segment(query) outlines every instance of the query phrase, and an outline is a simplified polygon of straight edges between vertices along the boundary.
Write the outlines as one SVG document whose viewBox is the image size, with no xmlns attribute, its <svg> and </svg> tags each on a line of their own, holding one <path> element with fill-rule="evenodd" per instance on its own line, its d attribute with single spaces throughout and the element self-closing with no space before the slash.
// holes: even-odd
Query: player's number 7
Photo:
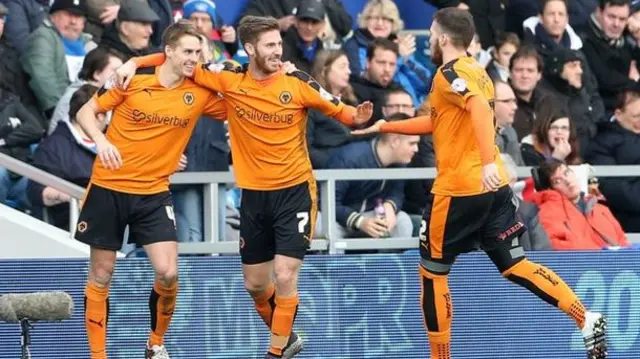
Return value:
<svg viewBox="0 0 640 359">
<path fill-rule="evenodd" d="M 309 220 L 309 213 L 307 212 L 298 212 L 296 216 L 299 220 L 298 225 L 298 232 L 304 234 L 305 232 L 305 226 L 308 224 Z"/>
</svg>

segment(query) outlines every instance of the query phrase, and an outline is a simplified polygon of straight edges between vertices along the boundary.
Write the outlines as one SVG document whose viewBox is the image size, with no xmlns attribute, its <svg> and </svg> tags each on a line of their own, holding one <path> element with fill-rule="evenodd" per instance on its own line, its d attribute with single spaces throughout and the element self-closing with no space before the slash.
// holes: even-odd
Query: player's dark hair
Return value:
<svg viewBox="0 0 640 359">
<path fill-rule="evenodd" d="M 384 96 L 383 105 L 387 105 L 391 96 L 393 95 L 400 94 L 404 94 L 408 96 L 412 99 L 412 103 L 413 102 L 413 98 L 411 96 L 408 91 L 407 91 L 403 88 L 395 88 L 385 93 Z M 415 108 L 415 103 L 414 106 Z"/>
<path fill-rule="evenodd" d="M 565 4 L 565 10 L 569 11 L 568 10 L 568 0 L 540 0 L 540 14 L 543 14 L 547 5 L 552 2 L 555 1 L 559 1 Z"/>
<path fill-rule="evenodd" d="M 271 17 L 253 16 L 250 15 L 243 17 L 239 24 L 237 29 L 239 40 L 244 44 L 250 43 L 255 44 L 263 33 L 276 30 L 280 32 L 280 28 L 278 22 L 275 18 Z"/>
<path fill-rule="evenodd" d="M 599 7 L 602 11 L 603 10 L 608 6 L 626 6 L 631 7 L 631 0 L 600 0 Z"/>
<path fill-rule="evenodd" d="M 500 49 L 505 45 L 507 44 L 511 44 L 516 47 L 516 50 L 520 48 L 521 42 L 517 34 L 510 32 L 504 32 L 499 34 L 498 34 L 495 39 L 495 47 L 496 51 Z"/>
<path fill-rule="evenodd" d="M 120 58 L 118 59 L 123 60 L 119 53 L 106 47 L 98 47 L 88 52 L 84 59 L 82 67 L 78 75 L 78 79 L 85 81 L 95 81 L 94 73 L 103 71 L 109 63 L 111 57 Z"/>
<path fill-rule="evenodd" d="M 471 43 L 476 33 L 476 31 L 472 15 L 468 10 L 459 9 L 454 7 L 439 9 L 434 15 L 433 20 L 437 23 L 444 34 L 448 35 L 451 40 L 452 45 L 458 48 L 467 49 Z"/>
<path fill-rule="evenodd" d="M 75 122 L 77 113 L 92 97 L 98 90 L 98 87 L 89 84 L 85 84 L 75 91 L 72 96 L 69 103 L 69 117 L 71 122 Z"/>
<path fill-rule="evenodd" d="M 640 88 L 631 88 L 622 91 L 617 95 L 615 104 L 614 109 L 624 111 L 627 105 L 632 102 L 640 98 Z"/>
<path fill-rule="evenodd" d="M 569 118 L 569 137 L 568 142 L 571 147 L 571 152 L 565 159 L 566 163 L 572 165 L 581 163 L 581 159 L 579 157 L 579 145 L 574 121 L 569 116 L 567 109 L 561 106 L 560 107 L 553 103 L 548 104 L 550 105 L 540 107 L 532 130 L 532 135 L 535 149 L 540 153 L 544 153 L 545 149 L 550 150 L 552 149 L 552 145 L 549 140 L 548 135 L 549 130 L 554 122 L 561 118 Z"/>
<path fill-rule="evenodd" d="M 197 38 L 202 43 L 202 36 L 198 30 L 194 26 L 191 22 L 187 20 L 182 19 L 168 26 L 164 31 L 162 37 L 162 42 L 163 46 L 175 47 L 182 37 L 187 36 L 192 36 Z"/>
<path fill-rule="evenodd" d="M 391 40 L 386 38 L 376 38 L 372 41 L 371 41 L 367 48 L 366 56 L 369 61 L 373 59 L 376 49 L 380 49 L 388 51 L 392 51 L 397 56 L 399 56 L 399 49 L 398 44 Z"/>
<path fill-rule="evenodd" d="M 527 59 L 532 58 L 536 60 L 537 64 L 537 69 L 539 73 L 542 73 L 544 68 L 544 60 L 533 45 L 527 44 L 517 50 L 515 54 L 511 57 L 509 65 L 509 70 L 512 70 L 515 62 L 521 59 Z"/>
</svg>

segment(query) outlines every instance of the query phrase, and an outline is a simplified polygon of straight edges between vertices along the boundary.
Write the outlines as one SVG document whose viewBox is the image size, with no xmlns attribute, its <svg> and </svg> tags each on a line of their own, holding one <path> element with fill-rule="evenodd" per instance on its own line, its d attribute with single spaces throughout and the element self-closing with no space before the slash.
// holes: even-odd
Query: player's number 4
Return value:
<svg viewBox="0 0 640 359">
<path fill-rule="evenodd" d="M 306 226 L 309 222 L 309 213 L 307 212 L 298 212 L 296 216 L 299 220 L 298 225 L 298 231 L 303 234 L 306 233 L 305 228 Z"/>
</svg>

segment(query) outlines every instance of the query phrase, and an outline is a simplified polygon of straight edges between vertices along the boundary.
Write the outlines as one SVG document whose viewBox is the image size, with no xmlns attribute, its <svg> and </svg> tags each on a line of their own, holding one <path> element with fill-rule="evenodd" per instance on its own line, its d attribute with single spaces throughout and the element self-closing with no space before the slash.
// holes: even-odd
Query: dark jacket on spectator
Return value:
<svg viewBox="0 0 640 359">
<path fill-rule="evenodd" d="M 483 48 L 486 49 L 495 45 L 494 40 L 497 34 L 504 32 L 505 26 L 505 6 L 508 1 L 504 0 L 424 0 L 438 8 L 450 7 L 459 5 L 461 2 L 465 3 L 469 6 L 469 10 L 473 16 L 475 26 Z"/>
<path fill-rule="evenodd" d="M 110 26 L 106 28 L 100 41 L 100 45 L 116 51 L 122 56 L 123 62 L 133 57 L 144 56 L 156 51 L 156 50 L 151 43 L 148 49 L 134 50 L 130 49 L 121 39 L 118 32 L 114 21 Z"/>
<path fill-rule="evenodd" d="M 535 88 L 531 97 L 530 102 L 526 102 L 519 97 L 517 97 L 517 102 L 518 108 L 516 112 L 513 127 L 516 131 L 519 142 L 524 137 L 530 134 L 533 128 L 533 125 L 538 113 L 543 106 L 554 106 L 554 99 L 546 89 L 543 89 L 540 84 Z"/>
<path fill-rule="evenodd" d="M 307 144 L 312 165 L 314 169 L 321 169 L 326 168 L 327 163 L 332 154 L 342 146 L 350 142 L 352 138 L 350 133 L 351 129 L 346 126 L 335 119 L 326 116 L 322 113 L 316 110 L 309 110 L 307 125 Z"/>
<path fill-rule="evenodd" d="M 619 40 L 612 43 L 611 41 L 606 39 L 602 31 L 592 17 L 585 35 L 583 50 L 589 64 L 597 79 L 598 83 L 599 91 L 603 99 L 604 105 L 608 115 L 612 114 L 615 104 L 616 98 L 619 92 L 624 89 L 634 85 L 634 81 L 630 79 L 628 75 L 632 60 L 640 61 L 640 50 L 634 46 L 623 37 Z"/>
<path fill-rule="evenodd" d="M 36 116 L 38 116 L 41 124 L 45 122 L 43 116 L 39 110 L 36 98 L 33 92 L 29 86 L 29 80 L 22 68 L 18 52 L 11 46 L 6 38 L 6 32 L 0 40 L 0 89 L 10 92 L 19 97 L 19 101 Z"/>
<path fill-rule="evenodd" d="M 224 122 L 213 119 L 207 116 L 203 116 L 199 120 L 195 127 L 185 152 L 188 161 L 185 172 L 208 171 L 229 171 L 229 154 L 230 150 L 227 142 L 226 133 Z"/>
<path fill-rule="evenodd" d="M 516 218 L 524 223 L 527 228 L 527 231 L 519 237 L 520 244 L 525 251 L 553 250 L 548 236 L 541 224 L 538 213 L 539 213 L 538 207 L 535 204 L 517 199 L 519 203 L 518 209 L 516 213 Z"/>
<path fill-rule="evenodd" d="M 28 161 L 30 154 L 30 146 L 39 142 L 44 134 L 44 130 L 38 118 L 21 104 L 16 96 L 10 93 L 0 90 L 0 128 L 6 129 L 10 127 L 10 118 L 18 118 L 21 123 L 18 127 L 8 131 L 3 130 L 0 132 L 6 132 L 0 138 L 5 143 L 4 146 L 0 146 L 0 152 L 24 162 Z"/>
<path fill-rule="evenodd" d="M 315 58 L 319 51 L 323 49 L 322 41 L 316 38 L 314 46 L 316 46 L 315 51 L 311 59 L 306 58 L 303 49 L 305 45 L 302 41 L 296 29 L 292 27 L 288 31 L 283 34 L 283 47 L 282 60 L 292 62 L 298 69 L 307 73 L 311 73 Z"/>
<path fill-rule="evenodd" d="M 431 86 L 432 76 L 431 71 L 414 59 L 415 54 L 409 57 L 406 61 L 400 55 L 397 59 L 397 68 L 393 80 L 407 91 L 412 97 L 414 104 L 422 103 Z M 349 62 L 352 75 L 360 75 L 365 69 L 367 48 L 374 39 L 373 35 L 366 29 L 356 29 L 352 38 L 346 41 L 343 48 L 347 55 Z M 394 42 L 397 38 L 397 34 L 391 34 L 388 38 Z"/>
<path fill-rule="evenodd" d="M 404 196 L 405 198 L 402 209 L 409 214 L 421 215 L 424 209 L 434 181 L 433 179 L 425 179 L 421 180 L 405 180 Z M 413 168 L 436 167 L 434 147 L 433 149 L 433 139 L 432 135 L 421 136 L 418 146 L 418 151 L 413 157 L 409 167 Z"/>
<path fill-rule="evenodd" d="M 598 135 L 590 144 L 585 161 L 595 166 L 602 165 L 640 165 L 640 135 L 625 129 L 616 122 L 601 125 Z M 599 177 L 600 189 L 607 201 L 606 203 L 619 221 L 626 232 L 640 232 L 640 177 Z"/>
<path fill-rule="evenodd" d="M 350 83 L 359 102 L 370 101 L 373 103 L 374 107 L 373 115 L 367 125 L 373 124 L 377 120 L 383 118 L 382 107 L 383 106 L 386 94 L 392 90 L 397 89 L 402 89 L 402 86 L 392 81 L 389 86 L 385 88 L 376 83 L 372 82 L 358 74 L 352 73 L 350 77 Z"/>
<path fill-rule="evenodd" d="M 155 48 L 159 48 L 162 44 L 162 35 L 165 29 L 174 22 L 173 19 L 173 14 L 171 5 L 168 0 L 147 0 L 149 5 L 154 11 L 158 16 L 161 19 L 153 24 L 153 33 L 151 37 L 151 47 Z M 121 0 L 124 1 L 132 1 L 130 0 Z"/>
<path fill-rule="evenodd" d="M 87 149 L 78 145 L 68 126 L 68 123 L 63 123 L 49 136 L 43 140 L 34 154 L 32 164 L 36 167 L 56 176 L 76 184 L 83 187 L 88 186 L 94 160 L 96 155 Z M 63 203 L 58 205 L 51 207 L 49 213 L 53 224 L 58 228 L 67 229 L 69 222 L 69 207 L 67 203 Z M 27 190 L 30 202 L 35 206 L 44 206 L 42 198 L 43 186 L 33 181 L 29 181 Z"/>
<path fill-rule="evenodd" d="M 545 84 L 556 101 L 567 108 L 570 120 L 576 127 L 581 153 L 583 157 L 590 141 L 596 136 L 597 130 L 597 124 L 605 121 L 604 106 L 602 100 L 597 92 L 591 94 L 584 85 L 580 90 L 572 86 L 565 80 L 561 78 L 558 73 L 553 74 L 548 74 Z"/>
<path fill-rule="evenodd" d="M 336 186 L 336 221 L 345 228 L 353 228 L 362 212 L 374 210 L 378 199 L 393 203 L 397 211 L 403 206 L 404 194 L 404 181 L 367 180 L 363 181 L 337 181 Z M 328 169 L 353 169 L 382 168 L 375 148 L 378 138 L 368 142 L 355 142 L 344 146 L 334 153 L 326 165 Z M 389 167 L 403 167 L 393 165 Z"/>
<path fill-rule="evenodd" d="M 522 143 L 521 148 L 522 158 L 525 166 L 535 166 L 535 167 L 539 166 L 548 159 L 545 155 L 537 151 L 533 145 L 529 143 Z"/>
<path fill-rule="evenodd" d="M 8 38 L 15 49 L 21 54 L 26 47 L 28 35 L 40 26 L 46 16 L 48 9 L 48 1 L 24 0 L 2 0 L 8 9 L 9 13 L 4 30 L 4 37 Z"/>
<path fill-rule="evenodd" d="M 299 0 L 250 0 L 246 5 L 245 11 L 240 18 L 247 15 L 264 16 L 272 16 L 278 19 L 290 15 L 294 15 L 293 11 L 297 6 Z M 326 13 L 332 27 L 339 37 L 343 38 L 348 35 L 352 28 L 353 22 L 351 17 L 345 9 L 341 0 L 323 0 L 325 7 Z"/>
</svg>

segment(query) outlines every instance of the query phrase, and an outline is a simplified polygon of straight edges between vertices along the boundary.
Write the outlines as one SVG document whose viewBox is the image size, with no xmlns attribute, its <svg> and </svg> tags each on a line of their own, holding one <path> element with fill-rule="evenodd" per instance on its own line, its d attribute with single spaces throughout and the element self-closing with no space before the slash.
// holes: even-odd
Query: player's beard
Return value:
<svg viewBox="0 0 640 359">
<path fill-rule="evenodd" d="M 443 56 L 442 49 L 438 43 L 437 41 L 431 45 L 431 61 L 437 66 L 439 66 L 443 64 Z"/>
<path fill-rule="evenodd" d="M 269 63 L 270 58 L 271 59 L 275 59 L 277 57 L 278 61 L 282 61 L 281 60 L 280 56 L 275 55 L 267 56 L 262 56 L 259 51 L 256 52 L 255 61 L 256 65 L 259 71 L 263 73 L 268 75 L 277 72 L 279 69 L 279 67 L 272 68 Z"/>
</svg>

